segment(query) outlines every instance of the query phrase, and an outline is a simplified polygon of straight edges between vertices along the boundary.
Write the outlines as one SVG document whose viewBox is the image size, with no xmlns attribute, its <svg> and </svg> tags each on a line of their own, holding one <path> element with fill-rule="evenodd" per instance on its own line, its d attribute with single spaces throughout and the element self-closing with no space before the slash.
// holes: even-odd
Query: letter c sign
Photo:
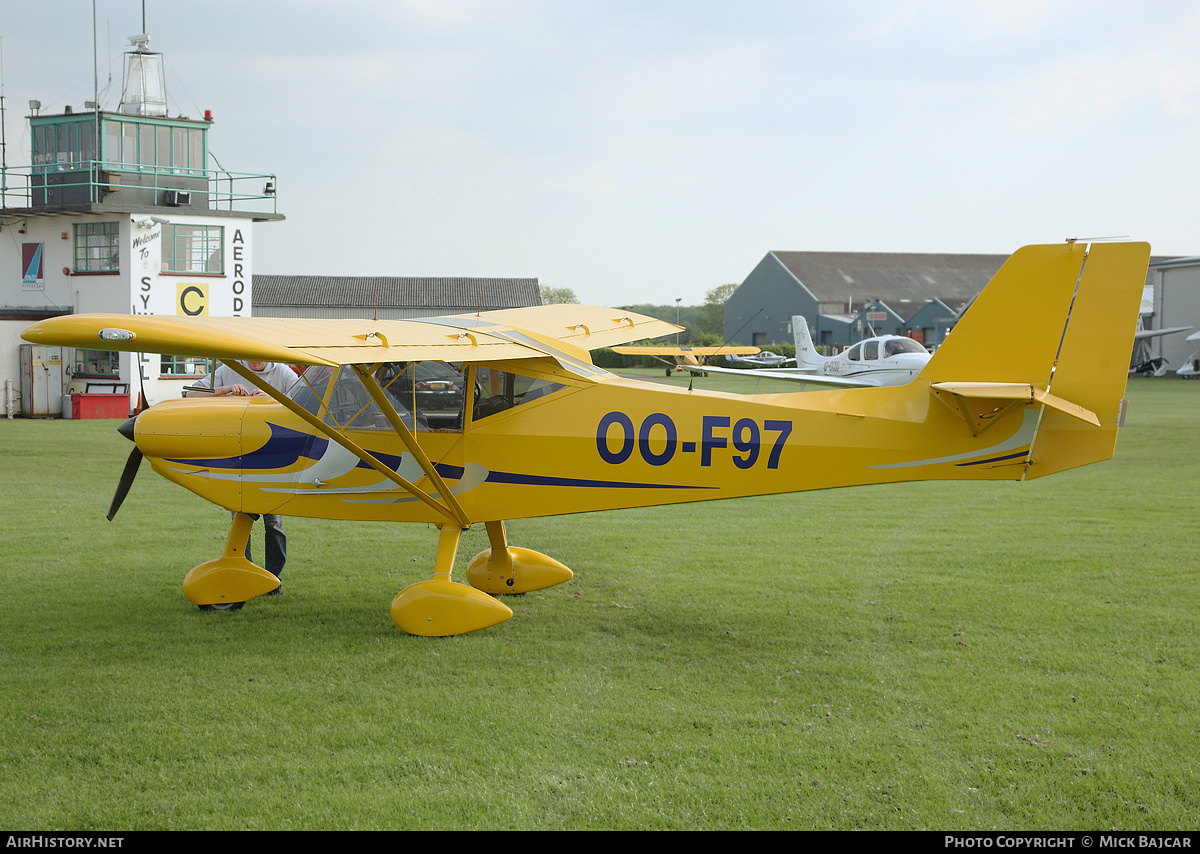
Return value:
<svg viewBox="0 0 1200 854">
<path fill-rule="evenodd" d="M 209 312 L 208 288 L 207 284 L 199 283 L 178 283 L 177 288 L 177 298 L 176 311 L 177 315 L 192 316 L 207 316 Z"/>
</svg>

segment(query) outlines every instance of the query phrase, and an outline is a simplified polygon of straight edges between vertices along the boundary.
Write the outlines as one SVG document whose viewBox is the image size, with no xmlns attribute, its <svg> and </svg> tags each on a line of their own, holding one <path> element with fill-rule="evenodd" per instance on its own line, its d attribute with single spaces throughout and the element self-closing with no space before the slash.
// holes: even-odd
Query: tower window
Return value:
<svg viewBox="0 0 1200 854">
<path fill-rule="evenodd" d="M 162 229 L 162 268 L 164 272 L 222 274 L 224 270 L 223 227 L 218 226 L 166 224 Z"/>
<path fill-rule="evenodd" d="M 119 272 L 119 228 L 116 222 L 77 223 L 74 227 L 74 269 L 76 273 L 109 272 Z"/>
</svg>

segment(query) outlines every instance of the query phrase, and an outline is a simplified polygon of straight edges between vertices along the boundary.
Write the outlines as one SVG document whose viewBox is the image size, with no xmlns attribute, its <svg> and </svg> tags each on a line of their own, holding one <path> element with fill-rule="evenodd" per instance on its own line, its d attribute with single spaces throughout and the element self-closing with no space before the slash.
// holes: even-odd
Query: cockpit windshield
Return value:
<svg viewBox="0 0 1200 854">
<path fill-rule="evenodd" d="M 464 379 L 460 371 L 446 362 L 387 362 L 374 370 L 374 376 L 401 420 L 410 429 L 416 431 L 447 429 L 460 431 L 463 425 Z M 351 366 L 335 368 L 314 366 L 305 371 L 302 380 L 293 387 L 290 397 L 309 412 L 343 429 L 372 430 L 391 430 L 391 424 Z"/>
<path fill-rule="evenodd" d="M 888 338 L 884 343 L 883 352 L 883 357 L 885 358 L 902 353 L 919 353 L 924 354 L 927 352 L 921 344 L 913 339 L 905 337 Z"/>
</svg>

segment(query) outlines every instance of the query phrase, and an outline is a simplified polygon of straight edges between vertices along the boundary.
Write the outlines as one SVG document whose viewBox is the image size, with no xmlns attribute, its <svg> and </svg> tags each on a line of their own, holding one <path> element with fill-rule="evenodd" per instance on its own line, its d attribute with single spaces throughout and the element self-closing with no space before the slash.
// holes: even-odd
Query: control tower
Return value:
<svg viewBox="0 0 1200 854">
<path fill-rule="evenodd" d="M 19 386 L 20 330 L 35 320 L 56 315 L 87 312 L 232 316 L 251 314 L 253 224 L 285 219 L 277 210 L 276 175 L 224 170 L 209 153 L 209 134 L 215 124 L 210 110 L 197 117 L 169 114 L 162 55 L 149 49 L 149 35 L 132 36 L 124 60 L 121 100 L 114 110 L 91 101 L 52 109 L 30 100 L 28 164 L 0 169 L 0 232 L 8 232 L 0 247 L 0 307 L 0 387 Z M 148 403 L 182 394 L 182 387 L 210 370 L 203 359 L 78 349 L 60 354 L 64 394 L 85 389 L 129 394 L 132 408 L 143 390 Z"/>
</svg>

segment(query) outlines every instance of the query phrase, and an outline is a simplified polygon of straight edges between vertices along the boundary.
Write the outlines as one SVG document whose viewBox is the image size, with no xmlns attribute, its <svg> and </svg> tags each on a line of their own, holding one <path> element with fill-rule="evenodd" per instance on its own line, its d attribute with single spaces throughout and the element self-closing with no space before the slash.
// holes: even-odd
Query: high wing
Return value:
<svg viewBox="0 0 1200 854">
<path fill-rule="evenodd" d="M 738 355 L 733 356 L 735 361 L 763 367 L 779 367 L 789 363 L 793 363 L 797 360 L 791 357 L 783 357 L 771 352 L 764 352 L 756 356 L 742 357 Z"/>
<path fill-rule="evenodd" d="M 1154 329 L 1148 330 L 1140 329 L 1135 332 L 1135 341 L 1141 341 L 1147 339 L 1176 333 L 1186 331 L 1193 328 L 1190 326 L 1185 326 L 1160 329 Z M 1184 340 L 1193 340 L 1197 337 L 1195 334 Z"/>
<path fill-rule="evenodd" d="M 611 348 L 617 353 L 631 355 L 679 356 L 752 355 L 760 353 L 760 348 L 748 346 L 742 347 L 716 346 L 693 347 L 687 346 L 662 346 L 642 345 L 640 346 L 615 346 Z"/>
<path fill-rule="evenodd" d="M 479 362 L 550 356 L 569 368 L 590 363 L 587 350 L 675 333 L 682 328 L 655 318 L 614 309 L 577 305 L 553 305 L 495 311 L 479 314 L 393 320 L 191 317 L 102 314 L 67 315 L 44 320 L 28 328 L 22 336 L 33 342 L 85 348 L 212 357 L 227 361 L 239 359 L 329 366 L 401 361 Z"/>
<path fill-rule="evenodd" d="M 68 315 L 42 320 L 23 331 L 23 338 L 32 342 L 84 348 L 215 357 L 253 383 L 249 370 L 238 362 L 260 360 L 331 367 L 346 366 L 354 372 L 432 488 L 422 488 L 364 448 L 336 424 L 328 424 L 275 388 L 263 390 L 306 424 L 403 489 L 451 523 L 469 528 L 468 517 L 434 464 L 383 391 L 371 366 L 397 362 L 437 361 L 465 363 L 552 360 L 575 375 L 591 379 L 606 372 L 593 366 L 588 350 L 673 333 L 680 328 L 654 318 L 618 310 L 577 305 L 533 306 L 480 314 L 394 320 L 185 317 L 105 314 Z"/>
</svg>

